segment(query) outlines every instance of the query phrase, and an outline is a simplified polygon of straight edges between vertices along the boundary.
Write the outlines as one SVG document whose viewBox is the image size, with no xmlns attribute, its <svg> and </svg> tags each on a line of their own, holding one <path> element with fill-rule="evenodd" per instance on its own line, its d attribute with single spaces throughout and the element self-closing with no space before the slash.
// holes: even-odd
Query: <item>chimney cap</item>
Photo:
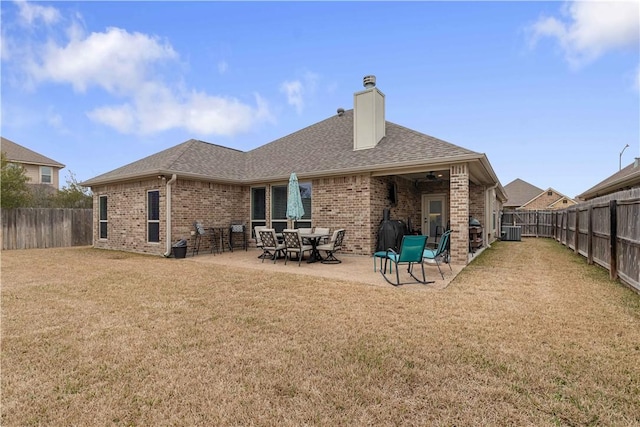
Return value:
<svg viewBox="0 0 640 427">
<path fill-rule="evenodd" d="M 363 78 L 363 84 L 365 88 L 370 88 L 375 87 L 376 83 L 376 77 L 373 75 L 368 75 Z"/>
<path fill-rule="evenodd" d="M 343 115 L 345 111 L 344 108 L 340 107 L 337 110 L 337 112 L 338 116 L 342 116 Z"/>
</svg>

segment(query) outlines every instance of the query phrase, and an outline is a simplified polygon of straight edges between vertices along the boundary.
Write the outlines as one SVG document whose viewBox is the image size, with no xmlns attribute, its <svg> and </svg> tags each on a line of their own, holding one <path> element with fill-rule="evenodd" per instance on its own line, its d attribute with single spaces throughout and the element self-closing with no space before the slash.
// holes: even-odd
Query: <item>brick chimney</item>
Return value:
<svg viewBox="0 0 640 427">
<path fill-rule="evenodd" d="M 376 78 L 372 74 L 363 78 L 364 91 L 354 93 L 354 150 L 360 150 L 374 148 L 377 144 L 386 134 L 385 125 L 385 95 L 375 87 L 376 83 Z"/>
</svg>

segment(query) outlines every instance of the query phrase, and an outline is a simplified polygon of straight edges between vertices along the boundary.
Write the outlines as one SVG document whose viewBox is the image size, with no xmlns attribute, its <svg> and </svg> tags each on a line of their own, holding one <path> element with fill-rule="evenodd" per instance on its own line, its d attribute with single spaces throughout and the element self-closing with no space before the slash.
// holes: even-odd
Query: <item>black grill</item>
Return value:
<svg viewBox="0 0 640 427">
<path fill-rule="evenodd" d="M 400 248 L 403 236 L 407 233 L 407 228 L 405 223 L 400 220 L 390 220 L 390 212 L 388 208 L 385 208 L 383 212 L 383 219 L 379 227 L 377 239 L 377 246 L 376 251 L 385 251 L 390 248 L 397 252 Z"/>
</svg>

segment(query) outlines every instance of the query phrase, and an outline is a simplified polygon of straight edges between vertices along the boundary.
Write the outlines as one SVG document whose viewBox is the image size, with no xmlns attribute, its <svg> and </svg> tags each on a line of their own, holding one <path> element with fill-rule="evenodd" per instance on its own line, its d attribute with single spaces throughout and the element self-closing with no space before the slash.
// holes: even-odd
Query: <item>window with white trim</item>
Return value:
<svg viewBox="0 0 640 427">
<path fill-rule="evenodd" d="M 52 167 L 48 166 L 40 166 L 40 183 L 45 184 L 51 184 L 52 182 L 52 173 L 53 175 Z"/>
<path fill-rule="evenodd" d="M 107 239 L 107 231 L 108 227 L 107 216 L 107 196 L 100 196 L 99 199 L 99 239 Z"/>
<path fill-rule="evenodd" d="M 160 193 L 157 189 L 152 191 L 148 191 L 147 196 L 147 241 L 149 242 L 156 243 L 160 241 L 160 216 L 159 205 Z"/>
</svg>

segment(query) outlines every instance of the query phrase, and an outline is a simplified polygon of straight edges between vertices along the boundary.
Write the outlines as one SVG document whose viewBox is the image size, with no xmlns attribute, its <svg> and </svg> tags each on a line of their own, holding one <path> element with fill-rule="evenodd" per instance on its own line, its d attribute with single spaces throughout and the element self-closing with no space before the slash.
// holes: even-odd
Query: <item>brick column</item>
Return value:
<svg viewBox="0 0 640 427">
<path fill-rule="evenodd" d="M 450 246 L 451 256 L 451 263 L 459 265 L 466 265 L 468 261 L 469 235 L 468 229 L 469 211 L 469 174 L 468 163 L 450 166 L 450 225 L 452 230 Z"/>
</svg>

